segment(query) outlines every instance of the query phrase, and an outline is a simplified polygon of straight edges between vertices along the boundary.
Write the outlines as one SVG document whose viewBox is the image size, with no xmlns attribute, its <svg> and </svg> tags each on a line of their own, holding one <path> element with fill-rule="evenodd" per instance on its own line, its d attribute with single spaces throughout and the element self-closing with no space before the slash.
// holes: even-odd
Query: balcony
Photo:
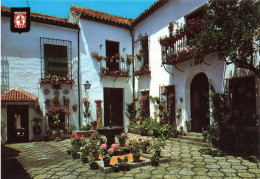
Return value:
<svg viewBox="0 0 260 179">
<path fill-rule="evenodd" d="M 146 63 L 142 55 L 138 55 L 138 53 L 135 58 L 135 63 L 134 76 L 142 76 L 148 74 L 148 75 L 151 73 L 150 68 L 148 63 L 147 65 L 147 61 Z"/>
<path fill-rule="evenodd" d="M 119 56 L 121 57 L 103 57 L 98 60 L 99 61 L 101 70 L 100 75 L 102 77 L 110 76 L 113 77 L 130 77 L 129 72 L 129 67 L 131 64 L 131 63 L 128 59 L 127 61 L 123 58 L 125 57 Z"/>
<path fill-rule="evenodd" d="M 200 32 L 202 27 L 204 26 L 204 22 L 200 22 L 196 20 L 189 22 L 189 24 L 186 24 L 177 29 L 175 33 L 173 33 L 173 28 L 170 28 L 170 25 L 169 28 L 169 36 L 165 36 L 160 38 L 159 41 L 161 45 L 162 55 L 162 64 L 173 65 L 189 60 L 194 54 L 193 53 L 196 47 L 192 47 L 188 45 L 189 39 L 191 39 L 194 35 L 196 33 Z"/>
</svg>

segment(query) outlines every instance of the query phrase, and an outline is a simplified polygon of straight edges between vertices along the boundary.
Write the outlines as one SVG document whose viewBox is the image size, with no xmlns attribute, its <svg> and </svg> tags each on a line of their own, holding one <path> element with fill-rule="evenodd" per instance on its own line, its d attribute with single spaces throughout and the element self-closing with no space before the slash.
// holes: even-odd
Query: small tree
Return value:
<svg viewBox="0 0 260 179">
<path fill-rule="evenodd" d="M 217 55 L 220 59 L 225 60 L 227 64 L 234 64 L 238 67 L 250 70 L 260 79 L 260 64 L 255 64 L 255 58 L 254 53 L 259 51 L 259 47 L 260 31 L 259 27 L 260 21 L 260 3 L 254 0 L 230 0 L 226 1 L 222 0 L 209 0 L 209 7 L 207 12 L 204 18 L 206 24 L 202 30 L 194 36 L 194 38 L 189 41 L 190 45 L 196 47 L 194 51 L 193 57 L 193 63 L 196 64 L 200 63 L 204 57 L 208 54 L 213 53 Z"/>
</svg>

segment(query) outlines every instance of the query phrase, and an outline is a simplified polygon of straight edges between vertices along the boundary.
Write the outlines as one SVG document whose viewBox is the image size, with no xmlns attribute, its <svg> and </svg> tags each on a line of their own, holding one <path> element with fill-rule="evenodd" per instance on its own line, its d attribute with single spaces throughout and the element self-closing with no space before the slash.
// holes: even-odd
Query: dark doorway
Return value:
<svg viewBox="0 0 260 179">
<path fill-rule="evenodd" d="M 109 126 L 110 124 L 110 119 L 113 126 L 123 126 L 123 89 L 117 88 L 104 88 L 104 124 L 105 126 Z"/>
<path fill-rule="evenodd" d="M 28 105 L 8 105 L 7 108 L 7 138 L 8 142 L 12 143 L 15 142 L 25 142 L 29 141 L 29 109 Z"/>
<path fill-rule="evenodd" d="M 209 95 L 208 97 L 209 89 L 209 85 L 207 76 L 203 73 L 198 73 L 193 79 L 191 83 L 190 92 L 191 90 L 191 120 L 192 118 L 191 130 L 194 132 L 202 132 L 202 128 L 204 128 L 205 129 L 209 124 L 210 126 L 210 121 L 208 116 L 209 112 Z"/>
</svg>

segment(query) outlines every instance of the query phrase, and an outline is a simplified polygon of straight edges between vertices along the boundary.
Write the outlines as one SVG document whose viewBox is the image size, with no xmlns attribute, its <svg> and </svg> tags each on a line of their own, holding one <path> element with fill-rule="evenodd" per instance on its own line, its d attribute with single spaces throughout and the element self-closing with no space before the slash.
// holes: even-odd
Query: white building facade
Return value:
<svg viewBox="0 0 260 179">
<path fill-rule="evenodd" d="M 201 17 L 207 0 L 191 1 L 184 1 L 180 0 L 168 1 L 159 0 L 135 19 L 120 17 L 72 5 L 70 11 L 68 22 L 74 28 L 59 27 L 48 24 L 33 22 L 30 33 L 20 35 L 11 33 L 9 29 L 9 18 L 2 15 L 2 64 L 9 64 L 9 84 L 8 89 L 21 88 L 38 97 L 40 106 L 45 107 L 44 100 L 48 96 L 58 92 L 49 85 L 38 84 L 43 71 L 41 67 L 42 58 L 41 53 L 41 38 L 61 39 L 72 42 L 71 50 L 71 76 L 76 82 L 72 85 L 67 84 L 58 89 L 61 98 L 66 93 L 70 99 L 70 109 L 74 104 L 78 104 L 78 112 L 69 114 L 70 121 L 78 127 L 97 120 L 97 114 L 101 112 L 102 126 L 113 125 L 119 125 L 128 128 L 129 121 L 126 115 L 127 110 L 126 105 L 132 102 L 132 97 L 136 96 L 140 99 L 141 95 L 149 102 L 142 102 L 138 117 L 158 117 L 158 110 L 153 101 L 158 98 L 163 101 L 167 110 L 171 110 L 170 121 L 177 129 L 187 121 L 191 119 L 191 131 L 196 132 L 202 132 L 202 129 L 213 123 L 213 118 L 208 117 L 211 102 L 210 98 L 204 95 L 209 93 L 209 86 L 213 86 L 216 92 L 224 92 L 228 97 L 226 103 L 233 106 L 230 114 L 234 115 L 236 110 L 241 107 L 235 104 L 254 106 L 250 109 L 260 115 L 259 80 L 249 71 L 243 70 L 232 65 L 228 65 L 213 54 L 208 54 L 199 65 L 190 65 L 190 59 L 169 62 L 165 61 L 165 53 L 171 50 L 177 51 L 187 50 L 187 38 L 184 36 L 174 42 L 174 47 L 170 46 L 164 49 L 164 45 L 160 44 L 159 39 L 169 35 L 168 24 L 173 21 L 173 32 L 182 25 L 187 24 L 190 19 Z M 242 102 L 233 100 L 236 94 L 248 98 Z M 2 117 L 7 121 L 7 108 L 2 106 Z M 102 111 L 97 111 L 96 100 L 102 101 Z M 248 127 L 250 131 L 255 129 L 257 121 L 253 121 Z M 83 87 L 87 80 L 91 84 L 91 88 L 87 90 Z M 84 105 L 82 98 L 87 98 L 89 105 L 88 110 Z M 254 63 L 259 64 L 259 54 Z M 248 93 L 256 96 L 253 101 Z M 18 45 L 24 43 L 26 38 L 26 43 L 22 46 Z"/>
<path fill-rule="evenodd" d="M 71 131 L 72 125 L 78 126 L 79 111 L 74 112 L 71 106 L 75 105 L 79 106 L 78 91 L 78 35 L 78 26 L 72 23 L 68 23 L 66 19 L 49 16 L 35 13 L 31 13 L 31 29 L 29 32 L 20 34 L 10 32 L 10 8 L 2 6 L 1 27 L 1 69 L 2 67 L 1 91 L 5 96 L 2 95 L 1 108 L 1 115 L 7 126 L 4 132 L 2 140 L 12 142 L 19 140 L 26 141 L 41 139 L 47 131 L 47 126 L 54 129 L 59 128 L 64 131 Z M 41 119 L 42 124 L 39 130 L 41 131 L 35 139 L 34 131 L 34 118 Z M 50 116 L 55 114 L 60 114 L 60 127 L 55 127 Z M 64 99 L 70 99 L 70 104 L 64 103 Z M 60 79 L 55 79 L 57 75 L 63 77 Z M 56 99 L 56 103 L 53 99 L 52 98 Z"/>
</svg>

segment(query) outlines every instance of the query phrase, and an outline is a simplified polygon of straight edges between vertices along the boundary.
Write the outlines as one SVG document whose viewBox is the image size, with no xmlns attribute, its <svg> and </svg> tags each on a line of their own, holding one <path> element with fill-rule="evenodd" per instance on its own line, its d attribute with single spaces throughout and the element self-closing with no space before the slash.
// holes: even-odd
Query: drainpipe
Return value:
<svg viewBox="0 0 260 179">
<path fill-rule="evenodd" d="M 79 26 L 78 33 L 78 47 L 77 45 L 78 49 L 78 99 L 79 109 L 78 107 L 79 115 L 79 130 L 81 126 L 81 104 L 80 106 L 81 99 L 81 95 L 80 80 L 80 28 Z M 80 14 L 79 17 L 80 19 Z"/>
<path fill-rule="evenodd" d="M 132 24 L 130 27 L 130 32 L 132 39 L 132 55 L 134 58 L 134 37 L 132 33 Z M 133 87 L 133 97 L 135 97 L 135 78 L 133 74 L 133 85 L 132 83 Z M 132 67 L 133 73 L 134 75 L 134 62 L 132 63 L 133 65 L 133 69 Z"/>
</svg>

